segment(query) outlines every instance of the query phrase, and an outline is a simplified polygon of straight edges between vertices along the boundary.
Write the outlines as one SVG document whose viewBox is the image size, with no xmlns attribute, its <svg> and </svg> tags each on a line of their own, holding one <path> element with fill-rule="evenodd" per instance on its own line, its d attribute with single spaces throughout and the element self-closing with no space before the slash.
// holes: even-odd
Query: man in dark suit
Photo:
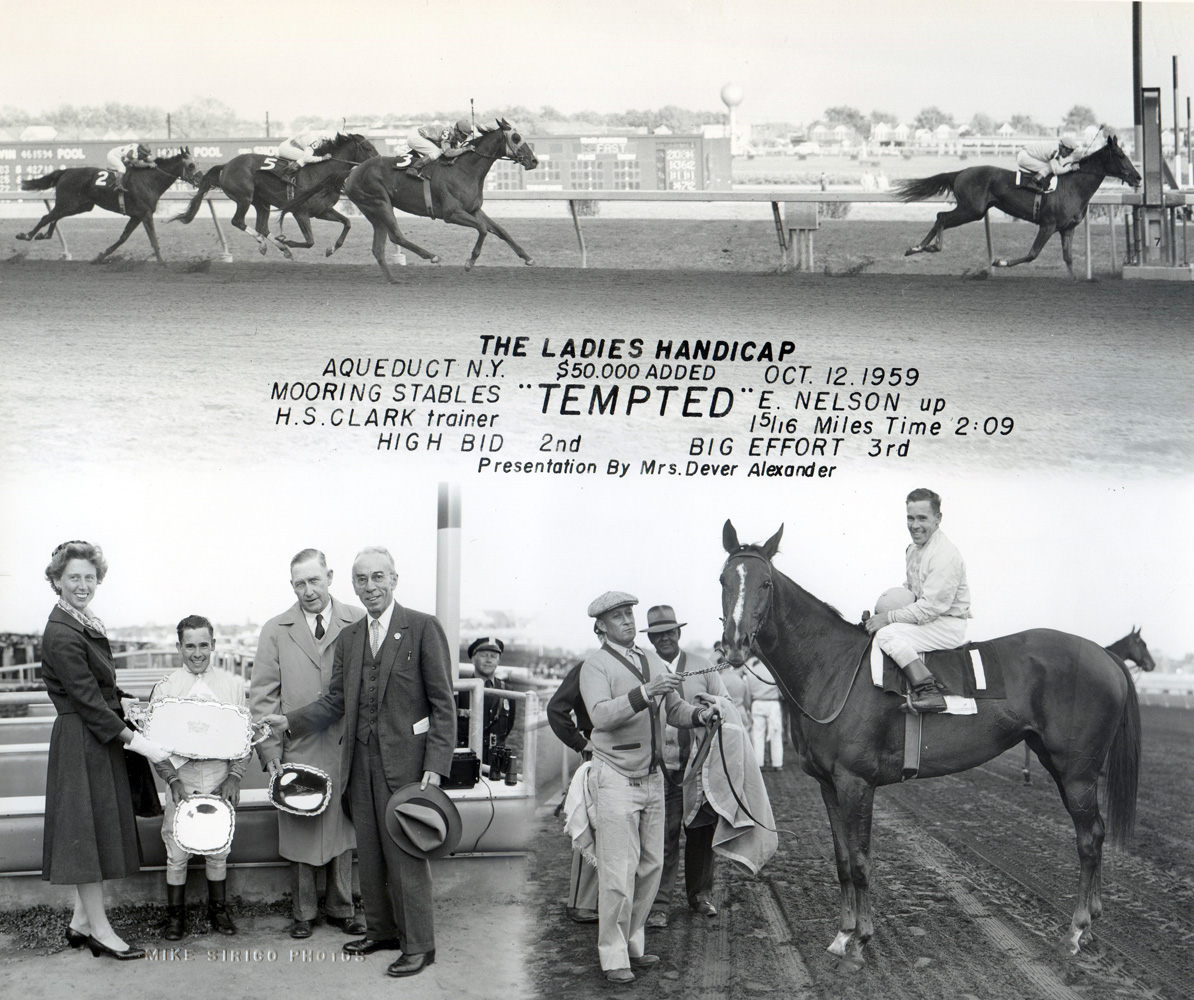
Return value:
<svg viewBox="0 0 1194 1000">
<path fill-rule="evenodd" d="M 343 629 L 336 646 L 332 678 L 327 694 L 287 715 L 267 715 L 265 721 L 296 739 L 345 719 L 340 773 L 347 776 L 347 794 L 356 831 L 362 893 L 368 936 L 344 945 L 345 953 L 364 956 L 380 950 L 401 950 L 401 956 L 386 969 L 390 976 L 413 976 L 435 960 L 430 862 L 406 853 L 386 834 L 385 809 L 392 793 L 411 782 L 437 786 L 450 772 L 455 732 L 455 706 L 451 689 L 449 648 L 442 628 L 434 616 L 404 608 L 392 599 L 397 576 L 391 554 L 380 546 L 363 549 L 353 562 L 353 588 L 367 611 L 365 617 Z"/>
</svg>

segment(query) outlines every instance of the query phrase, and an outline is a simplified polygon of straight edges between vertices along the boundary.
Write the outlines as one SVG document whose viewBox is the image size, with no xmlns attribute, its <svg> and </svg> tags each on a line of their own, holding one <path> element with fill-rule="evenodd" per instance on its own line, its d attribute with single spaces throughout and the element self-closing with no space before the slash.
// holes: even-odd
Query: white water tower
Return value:
<svg viewBox="0 0 1194 1000">
<path fill-rule="evenodd" d="M 728 109 L 729 117 L 729 134 L 731 145 L 731 156 L 738 155 L 739 147 L 735 117 L 735 108 L 742 102 L 744 95 L 742 88 L 738 85 L 733 83 L 728 83 L 723 86 L 720 93 L 721 99 Z"/>
</svg>

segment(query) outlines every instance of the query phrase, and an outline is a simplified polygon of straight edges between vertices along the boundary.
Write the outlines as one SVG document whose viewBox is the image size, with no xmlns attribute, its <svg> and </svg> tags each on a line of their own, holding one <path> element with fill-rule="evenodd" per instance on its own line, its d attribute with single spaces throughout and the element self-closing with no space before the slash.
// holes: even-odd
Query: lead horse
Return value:
<svg viewBox="0 0 1194 1000">
<path fill-rule="evenodd" d="M 292 260 L 291 248 L 310 248 L 315 244 L 309 219 L 340 222 L 342 229 L 335 243 L 324 252 L 329 257 L 343 245 L 351 226 L 349 219 L 334 208 L 347 177 L 355 165 L 378 155 L 378 151 L 368 139 L 356 133 L 340 133 L 316 149 L 315 154 L 330 158 L 302 166 L 292 183 L 275 174 L 280 158 L 256 153 L 244 153 L 211 168 L 204 174 L 198 190 L 185 211 L 169 220 L 190 224 L 212 187 L 219 187 L 237 206 L 230 224 L 248 234 L 246 219 L 250 204 L 255 210 L 255 227 L 252 233 L 263 256 L 271 244 Z M 273 238 L 269 231 L 270 207 L 282 207 L 297 192 L 319 192 L 302 211 L 292 212 L 303 236 L 303 243 L 288 239 L 280 233 Z"/>
<path fill-rule="evenodd" d="M 144 227 L 158 262 L 164 264 L 153 221 L 153 214 L 161 195 L 176 181 L 181 179 L 190 184 L 198 184 L 198 171 L 187 147 L 173 155 L 155 157 L 153 168 L 131 169 L 125 173 L 123 193 L 113 188 L 113 170 L 87 167 L 61 169 L 22 183 L 22 190 L 45 190 L 55 188 L 55 205 L 29 232 L 15 234 L 18 240 L 43 240 L 52 236 L 60 219 L 90 211 L 97 206 L 111 212 L 129 216 L 129 221 L 119 239 L 91 261 L 99 264 L 124 243 L 138 226 Z M 38 234 L 42 227 L 47 227 L 44 233 Z"/>
<path fill-rule="evenodd" d="M 538 167 L 538 159 L 524 137 L 506 119 L 498 119 L 494 127 L 484 128 L 467 151 L 450 161 L 440 159 L 423 168 L 428 184 L 409 175 L 394 157 L 378 157 L 353 169 L 344 186 L 344 192 L 374 227 L 372 253 L 390 283 L 397 283 L 384 258 L 387 239 L 436 264 L 441 258 L 402 236 L 393 209 L 476 229 L 479 235 L 464 268 L 471 270 L 489 233 L 499 236 L 528 266 L 534 262 L 500 225 L 482 211 L 484 182 L 490 169 L 498 159 L 511 159 L 529 171 Z M 283 209 L 292 212 L 318 193 L 315 189 L 296 198 Z"/>
<path fill-rule="evenodd" d="M 901 181 L 896 184 L 897 197 L 903 202 L 922 201 L 950 191 L 957 201 L 955 209 L 938 213 L 933 227 L 921 242 L 905 251 L 905 256 L 926 252 L 939 252 L 943 247 L 943 231 L 979 220 L 993 207 L 1019 219 L 1037 223 L 1039 228 L 1031 248 L 1025 256 L 1010 260 L 1001 258 L 991 261 L 992 267 L 1011 267 L 1034 260 L 1055 232 L 1060 232 L 1063 258 L 1073 278 L 1072 247 L 1074 230 L 1085 215 L 1088 203 L 1108 175 L 1135 187 L 1142 180 L 1114 135 L 1107 134 L 1101 147 L 1081 158 L 1077 170 L 1059 176 L 1056 191 L 1040 196 L 1034 191 L 1016 184 L 1016 172 L 992 166 L 977 166 L 924 178 Z M 1035 211 L 1039 197 L 1039 213 Z"/>
<path fill-rule="evenodd" d="M 755 652 L 768 667 L 794 710 L 792 729 L 804 770 L 819 782 L 831 827 L 841 894 L 839 930 L 828 950 L 843 967 L 854 970 L 864 966 L 863 948 L 874 932 L 870 882 L 870 841 L 874 788 L 901 781 L 905 718 L 896 699 L 867 682 L 856 682 L 870 638 L 862 626 L 846 622 L 836 610 L 805 591 L 773 566 L 783 527 L 763 545 L 741 545 L 729 520 L 723 528 L 723 545 L 728 555 L 721 574 L 726 659 L 737 666 Z M 1077 906 L 1062 946 L 1076 955 L 1101 911 L 1101 860 L 1105 832 L 1114 844 L 1126 843 L 1134 826 L 1141 743 L 1140 719 L 1135 689 L 1124 665 L 1092 641 L 1057 631 L 1037 629 L 995 639 L 1008 697 L 978 702 L 978 715 L 926 717 L 920 775 L 928 778 L 973 768 L 1026 740 L 1055 781 L 1075 826 L 1080 867 Z M 1106 761 L 1106 826 L 1099 811 L 1098 771 Z"/>
</svg>

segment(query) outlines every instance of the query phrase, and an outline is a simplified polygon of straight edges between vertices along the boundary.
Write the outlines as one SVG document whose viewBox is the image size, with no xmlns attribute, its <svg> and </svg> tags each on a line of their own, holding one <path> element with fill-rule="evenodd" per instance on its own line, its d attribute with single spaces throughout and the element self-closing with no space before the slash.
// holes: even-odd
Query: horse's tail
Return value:
<svg viewBox="0 0 1194 1000">
<path fill-rule="evenodd" d="M 905 180 L 896 182 L 895 186 L 898 199 L 904 202 L 921 201 L 953 191 L 954 182 L 960 171 L 937 174 L 926 178 Z"/>
<path fill-rule="evenodd" d="M 281 218 L 288 214 L 293 214 L 294 210 L 302 206 L 315 197 L 341 191 L 345 177 L 331 176 L 321 183 L 299 194 L 281 207 Z"/>
<path fill-rule="evenodd" d="M 65 169 L 60 169 L 45 175 L 31 179 L 23 181 L 21 185 L 23 190 L 46 190 L 55 187 L 65 173 Z"/>
<path fill-rule="evenodd" d="M 1141 725 L 1137 692 L 1127 667 L 1121 660 L 1117 660 L 1127 682 L 1127 696 L 1120 722 L 1108 754 L 1106 780 L 1106 804 L 1108 836 L 1112 846 L 1123 847 L 1131 838 L 1135 822 L 1141 751 Z"/>
<path fill-rule="evenodd" d="M 210 168 L 203 176 L 196 192 L 190 201 L 185 211 L 172 217 L 168 222 L 180 221 L 187 225 L 193 220 L 200 207 L 205 196 L 212 188 L 219 185 L 223 165 L 217 165 Z"/>
</svg>

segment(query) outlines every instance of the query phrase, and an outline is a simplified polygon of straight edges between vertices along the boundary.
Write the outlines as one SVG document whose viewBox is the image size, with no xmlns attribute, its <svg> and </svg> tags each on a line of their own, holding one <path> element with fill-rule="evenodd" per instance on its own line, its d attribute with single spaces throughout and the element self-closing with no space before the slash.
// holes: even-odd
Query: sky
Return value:
<svg viewBox="0 0 1194 1000">
<path fill-rule="evenodd" d="M 1109 0 L 834 0 L 606 0 L 600 4 L 573 0 L 269 0 L 206 0 L 201 4 L 96 4 L 87 0 L 58 0 L 52 7 L 2 0 L 0 18 L 5 51 L 0 103 L 36 112 L 63 104 L 132 103 L 174 108 L 201 96 L 221 100 L 243 116 L 286 120 L 302 115 L 351 118 L 372 113 L 465 109 L 474 97 L 479 108 L 517 105 L 608 112 L 668 105 L 721 111 L 721 85 L 736 82 L 745 94 L 739 113 L 748 120 L 809 122 L 837 103 L 911 119 L 925 106 L 937 105 L 964 121 L 980 110 L 998 118 L 1026 112 L 1044 124 L 1056 123 L 1073 104 L 1086 104 L 1111 125 L 1131 125 L 1131 4 Z M 1144 3 L 1145 86 L 1161 86 L 1170 121 L 1171 57 L 1179 54 L 1186 94 L 1194 77 L 1194 3 Z"/>
</svg>

